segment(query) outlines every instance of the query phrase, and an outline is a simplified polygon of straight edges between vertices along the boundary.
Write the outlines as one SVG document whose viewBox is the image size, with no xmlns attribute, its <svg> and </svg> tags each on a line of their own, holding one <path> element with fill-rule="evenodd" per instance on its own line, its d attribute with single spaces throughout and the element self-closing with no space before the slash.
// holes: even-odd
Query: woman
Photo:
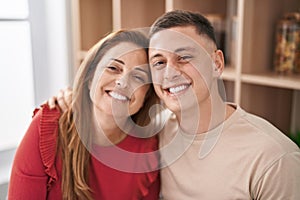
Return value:
<svg viewBox="0 0 300 200">
<path fill-rule="evenodd" d="M 157 148 L 157 137 L 139 136 L 152 121 L 148 114 L 149 110 L 158 100 L 150 83 L 151 75 L 148 65 L 147 54 L 148 40 L 143 34 L 133 31 L 118 31 L 107 36 L 93 47 L 79 69 L 74 85 L 72 103 L 69 109 L 61 115 L 58 109 L 50 110 L 47 105 L 43 105 L 41 109 L 36 111 L 33 120 L 16 153 L 10 181 L 8 199 L 14 199 L 110 199 L 158 199 L 159 187 Z"/>
</svg>

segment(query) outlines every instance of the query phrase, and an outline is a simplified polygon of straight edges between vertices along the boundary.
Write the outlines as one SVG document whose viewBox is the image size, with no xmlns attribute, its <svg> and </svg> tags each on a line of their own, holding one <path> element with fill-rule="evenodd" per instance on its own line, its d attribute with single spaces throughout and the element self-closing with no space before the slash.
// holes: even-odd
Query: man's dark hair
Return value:
<svg viewBox="0 0 300 200">
<path fill-rule="evenodd" d="M 192 12 L 190 11 L 179 10 L 175 10 L 166 13 L 160 17 L 155 21 L 151 27 L 149 35 L 151 39 L 153 35 L 161 30 L 176 27 L 189 26 L 193 26 L 197 29 L 196 30 L 199 35 L 204 34 L 216 44 L 216 41 L 213 27 L 209 21 L 204 16 L 199 13 Z"/>
</svg>

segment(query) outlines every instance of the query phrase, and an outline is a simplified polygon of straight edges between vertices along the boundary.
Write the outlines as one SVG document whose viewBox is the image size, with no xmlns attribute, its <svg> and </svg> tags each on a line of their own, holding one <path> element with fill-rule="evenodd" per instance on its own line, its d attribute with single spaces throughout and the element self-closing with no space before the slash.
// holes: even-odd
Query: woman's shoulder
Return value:
<svg viewBox="0 0 300 200">
<path fill-rule="evenodd" d="M 60 110 L 57 108 L 50 109 L 48 105 L 46 104 L 44 104 L 39 107 L 40 108 L 35 108 L 35 110 L 33 112 L 33 120 L 37 120 L 41 122 L 47 122 L 46 125 L 49 125 L 48 122 L 58 122 L 59 119 L 61 115 Z"/>
<path fill-rule="evenodd" d="M 50 109 L 48 105 L 44 104 L 46 105 L 43 105 L 39 108 L 34 111 L 34 116 L 35 120 L 38 120 L 39 126 L 38 124 L 39 130 L 39 146 L 41 157 L 43 164 L 45 167 L 45 171 L 48 175 L 52 181 L 57 179 L 57 174 L 55 168 L 55 163 L 57 147 L 58 134 L 59 130 L 59 119 L 61 115 L 60 111 L 58 108 Z"/>
<path fill-rule="evenodd" d="M 58 135 L 59 123 L 60 114 L 60 110 L 56 108 L 52 109 L 50 109 L 48 105 L 44 104 L 40 108 L 36 108 L 33 113 L 33 120 L 32 122 L 38 130 L 39 144 L 40 149 L 42 154 L 43 154 L 45 150 L 49 151 L 50 149 L 52 150 L 56 144 L 57 139 Z"/>
<path fill-rule="evenodd" d="M 46 106 L 42 106 L 34 110 L 33 117 L 32 121 L 27 130 L 21 142 L 18 147 L 14 160 L 14 165 L 12 170 L 16 174 L 20 174 L 23 178 L 27 178 L 32 179 L 32 177 L 39 177 L 35 179 L 39 181 L 41 177 L 48 176 L 48 184 L 57 179 L 57 173 L 55 169 L 56 148 L 58 127 L 58 121 L 60 115 L 57 110 L 51 110 Z M 56 121 L 57 123 L 53 123 Z"/>
<path fill-rule="evenodd" d="M 43 140 L 53 136 L 57 135 L 58 125 L 60 114 L 59 110 L 55 109 L 51 110 L 48 106 L 44 105 L 40 107 L 35 109 L 33 112 L 32 120 L 27 131 L 27 132 L 24 137 L 23 140 L 34 140 L 40 143 L 42 139 Z"/>
</svg>

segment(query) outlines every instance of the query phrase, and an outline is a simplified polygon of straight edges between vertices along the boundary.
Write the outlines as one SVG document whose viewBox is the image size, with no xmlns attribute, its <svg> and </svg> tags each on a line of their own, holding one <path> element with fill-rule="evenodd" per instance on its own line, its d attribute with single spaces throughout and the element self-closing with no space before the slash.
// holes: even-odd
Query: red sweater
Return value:
<svg viewBox="0 0 300 200">
<path fill-rule="evenodd" d="M 17 150 L 14 160 L 11 177 L 9 185 L 8 200 L 28 199 L 33 200 L 35 199 L 40 200 L 46 199 L 52 200 L 58 200 L 62 198 L 61 186 L 62 162 L 60 155 L 55 153 L 58 133 L 58 121 L 61 113 L 56 109 L 50 110 L 46 105 L 41 110 L 36 113 L 29 128 Z M 89 185 L 92 190 L 94 199 L 109 200 L 136 200 L 140 199 L 151 200 L 157 200 L 159 192 L 159 180 L 158 171 L 146 172 L 141 173 L 123 172 L 133 167 L 141 169 L 146 166 L 156 166 L 158 162 L 157 157 L 149 159 L 138 159 L 128 158 L 115 154 L 115 148 L 111 147 L 103 147 L 95 146 L 95 152 L 101 151 L 106 153 L 97 159 L 91 155 L 89 177 Z M 145 139 L 133 137 L 129 135 L 116 146 L 121 149 L 136 153 L 152 152 L 157 150 L 157 141 L 156 137 Z M 112 167 L 107 166 L 107 162 L 103 163 L 98 159 L 104 159 L 109 158 L 113 158 Z M 124 168 L 122 172 L 114 168 L 115 161 Z"/>
</svg>

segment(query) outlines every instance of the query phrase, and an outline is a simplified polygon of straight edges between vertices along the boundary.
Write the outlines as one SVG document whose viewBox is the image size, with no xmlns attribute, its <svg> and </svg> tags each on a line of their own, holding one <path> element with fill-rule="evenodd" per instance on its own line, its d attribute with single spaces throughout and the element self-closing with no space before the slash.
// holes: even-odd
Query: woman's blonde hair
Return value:
<svg viewBox="0 0 300 200">
<path fill-rule="evenodd" d="M 72 102 L 70 109 L 61 116 L 59 124 L 59 139 L 58 152 L 62 152 L 62 191 L 63 199 L 73 200 L 76 199 L 92 199 L 92 192 L 88 184 L 88 175 L 90 159 L 90 154 L 88 149 L 91 144 L 91 138 L 89 133 L 91 130 L 91 120 L 92 112 L 89 85 L 95 73 L 98 64 L 105 55 L 108 50 L 122 42 L 130 42 L 142 48 L 148 53 L 148 48 L 149 42 L 147 37 L 139 31 L 128 31 L 122 30 L 110 34 L 100 41 L 89 51 L 87 56 L 82 63 L 78 71 L 74 84 Z M 147 92 L 144 102 L 144 106 L 135 114 L 131 116 L 133 121 L 140 126 L 145 126 L 150 122 L 150 118 L 148 114 L 149 110 L 154 104 L 158 103 L 158 98 L 155 93 L 152 84 Z"/>
</svg>

